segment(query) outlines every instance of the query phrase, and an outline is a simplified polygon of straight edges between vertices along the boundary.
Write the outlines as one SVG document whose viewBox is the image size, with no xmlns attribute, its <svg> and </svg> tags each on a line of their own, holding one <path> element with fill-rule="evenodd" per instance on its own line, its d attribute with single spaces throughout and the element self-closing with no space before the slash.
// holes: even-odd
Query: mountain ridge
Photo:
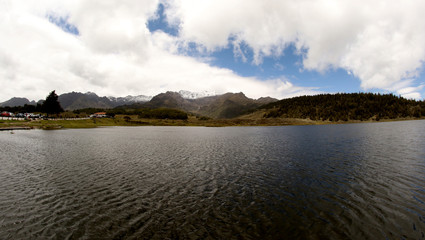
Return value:
<svg viewBox="0 0 425 240">
<path fill-rule="evenodd" d="M 61 94 L 58 99 L 64 109 L 70 111 L 89 108 L 104 109 L 112 109 L 117 107 L 138 109 L 143 108 L 167 108 L 178 109 L 198 115 L 207 116 L 213 118 L 231 118 L 239 115 L 243 113 L 254 109 L 262 105 L 279 100 L 274 98 L 266 97 L 256 99 L 252 99 L 245 96 L 242 92 L 238 93 L 227 93 L 219 95 L 212 95 L 216 93 L 206 91 L 199 93 L 190 92 L 190 91 L 181 90 L 178 92 L 168 91 L 152 97 L 143 95 L 122 97 L 113 97 L 99 96 L 95 93 L 91 92 L 84 93 L 78 92 L 72 92 Z M 28 99 L 22 99 L 19 101 L 13 101 L 17 107 L 30 103 Z M 0 106 L 5 106 L 10 100 L 0 104 Z M 35 100 L 32 104 L 35 105 Z M 24 103 L 21 105 L 17 104 Z"/>
<path fill-rule="evenodd" d="M 262 105 L 276 101 L 278 99 L 268 98 L 262 98 L 255 100 L 247 97 L 242 93 L 227 93 L 220 95 L 210 96 L 193 99 L 185 99 L 179 92 L 175 92 L 167 91 L 169 92 L 162 93 L 155 96 L 148 102 L 140 104 L 135 104 L 122 107 L 135 109 L 146 108 L 170 108 L 182 110 L 198 115 L 214 118 L 232 118 L 240 115 L 248 111 L 251 111 Z"/>
</svg>

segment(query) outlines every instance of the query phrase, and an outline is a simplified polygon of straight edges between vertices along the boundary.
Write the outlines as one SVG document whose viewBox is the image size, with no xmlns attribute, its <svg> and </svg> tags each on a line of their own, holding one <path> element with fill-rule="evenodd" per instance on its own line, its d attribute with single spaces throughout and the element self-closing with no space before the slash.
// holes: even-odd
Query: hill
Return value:
<svg viewBox="0 0 425 240">
<path fill-rule="evenodd" d="M 187 111 L 192 111 L 197 108 L 196 104 L 191 101 L 188 99 L 183 98 L 181 94 L 174 92 L 169 91 L 165 93 L 161 93 L 155 96 L 148 102 L 142 105 L 141 107 L 156 108 L 170 108 L 179 109 Z"/>
<path fill-rule="evenodd" d="M 390 94 L 354 93 L 341 93 L 337 94 L 324 94 L 312 96 L 303 96 L 280 100 L 276 102 L 268 104 L 262 107 L 266 112 L 264 115 L 265 118 L 296 118 L 316 120 L 342 121 L 355 120 L 372 120 L 406 118 L 419 118 L 425 115 L 425 101 L 420 101 L 410 100 Z"/>
<path fill-rule="evenodd" d="M 182 94 L 177 92 L 172 92 L 168 92 L 159 94 L 153 97 L 149 102 L 140 104 L 134 104 L 123 107 L 128 109 L 157 108 L 169 108 L 181 110 L 192 113 L 196 115 L 200 115 L 218 119 L 223 118 L 231 118 L 239 116 L 249 111 L 252 111 L 264 104 L 273 102 L 278 100 L 269 97 L 256 100 L 247 97 L 242 93 L 228 93 L 221 95 L 204 97 L 193 99 L 189 99 L 183 98 Z"/>
<path fill-rule="evenodd" d="M 60 95 L 58 100 L 61 104 L 62 107 L 67 110 L 74 110 L 84 108 L 105 108 L 105 109 L 114 107 L 113 106 L 113 104 L 108 98 L 104 97 L 100 97 L 93 93 L 89 93 L 71 92 L 72 93 L 67 93 Z"/>
<path fill-rule="evenodd" d="M 34 101 L 30 101 L 26 98 L 25 98 L 14 97 L 10 99 L 10 100 L 0 103 L 0 107 L 5 107 L 7 106 L 12 107 L 28 105 L 36 105 L 36 102 Z"/>
<path fill-rule="evenodd" d="M 265 103 L 269 103 L 277 99 L 268 99 L 264 98 L 257 100 L 252 99 L 247 97 L 242 93 L 227 93 L 214 98 L 209 98 L 210 102 L 200 107 L 197 113 L 210 117 L 215 118 L 233 118 L 241 115 L 250 111 L 252 111 Z"/>
</svg>

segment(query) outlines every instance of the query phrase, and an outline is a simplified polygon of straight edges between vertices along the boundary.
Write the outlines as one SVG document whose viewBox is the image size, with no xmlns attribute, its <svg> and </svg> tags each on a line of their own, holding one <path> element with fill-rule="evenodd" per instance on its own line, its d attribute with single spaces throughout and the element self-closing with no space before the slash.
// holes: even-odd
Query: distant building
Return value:
<svg viewBox="0 0 425 240">
<path fill-rule="evenodd" d="M 99 112 L 95 113 L 91 115 L 90 114 L 90 118 L 103 118 L 107 117 L 106 112 Z"/>
</svg>

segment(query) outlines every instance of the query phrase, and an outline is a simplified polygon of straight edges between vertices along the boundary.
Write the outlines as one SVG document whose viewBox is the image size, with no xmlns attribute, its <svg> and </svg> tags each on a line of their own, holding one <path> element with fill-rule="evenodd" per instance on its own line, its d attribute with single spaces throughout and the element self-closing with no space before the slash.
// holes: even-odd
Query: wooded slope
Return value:
<svg viewBox="0 0 425 240">
<path fill-rule="evenodd" d="M 385 119 L 408 118 L 406 117 L 419 118 L 425 115 L 425 101 L 410 100 L 391 94 L 353 93 L 339 93 L 337 94 L 324 94 L 312 96 L 303 96 L 285 99 L 265 105 L 263 108 L 268 110 L 263 116 L 267 118 L 277 117 L 294 118 L 300 118 L 316 120 L 344 121 L 353 120 L 367 120 L 371 119 L 376 120 Z"/>
</svg>

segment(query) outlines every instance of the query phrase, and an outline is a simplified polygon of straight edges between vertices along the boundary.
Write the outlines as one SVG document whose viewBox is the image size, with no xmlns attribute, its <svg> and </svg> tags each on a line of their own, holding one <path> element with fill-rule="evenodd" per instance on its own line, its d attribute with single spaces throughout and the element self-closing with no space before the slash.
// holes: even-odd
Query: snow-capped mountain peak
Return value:
<svg viewBox="0 0 425 240">
<path fill-rule="evenodd" d="M 129 95 L 125 97 L 108 97 L 108 99 L 114 102 L 132 103 L 145 102 L 147 102 L 151 100 L 152 98 L 152 96 L 147 96 L 143 95 L 133 96 Z"/>
<path fill-rule="evenodd" d="M 194 99 L 206 97 L 212 96 L 216 96 L 217 94 L 215 92 L 211 91 L 209 91 L 193 92 L 185 90 L 180 90 L 178 93 L 183 97 L 181 98 L 188 99 Z"/>
</svg>

